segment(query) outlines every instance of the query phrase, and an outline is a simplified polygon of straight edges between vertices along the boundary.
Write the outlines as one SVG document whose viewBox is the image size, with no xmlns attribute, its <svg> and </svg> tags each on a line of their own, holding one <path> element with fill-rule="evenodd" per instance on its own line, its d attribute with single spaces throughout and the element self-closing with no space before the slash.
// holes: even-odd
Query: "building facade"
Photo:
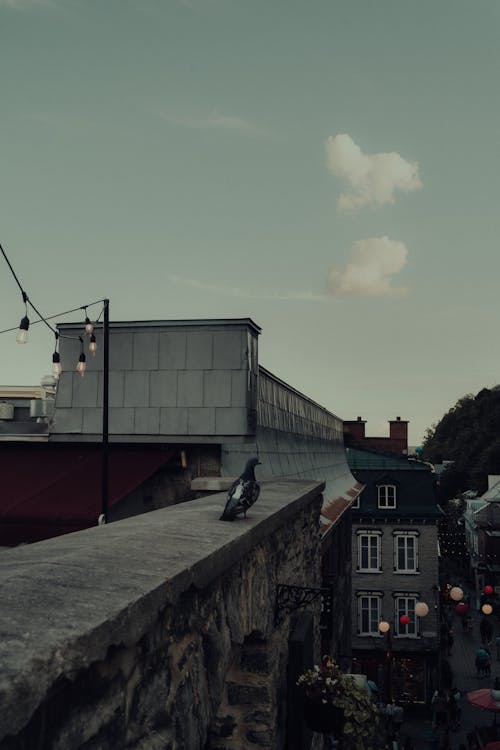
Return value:
<svg viewBox="0 0 500 750">
<path fill-rule="evenodd" d="M 436 502 L 432 471 L 426 464 L 391 455 L 350 448 L 347 452 L 349 465 L 355 477 L 366 486 L 352 508 L 352 655 L 359 663 L 357 670 L 376 682 L 387 698 L 409 703 L 426 703 L 437 682 L 437 668 L 439 649 L 439 604 L 438 521 L 442 514 Z M 385 634 L 380 631 L 380 623 L 387 623 L 390 627 Z M 426 616 L 418 615 L 427 610 Z"/>
</svg>

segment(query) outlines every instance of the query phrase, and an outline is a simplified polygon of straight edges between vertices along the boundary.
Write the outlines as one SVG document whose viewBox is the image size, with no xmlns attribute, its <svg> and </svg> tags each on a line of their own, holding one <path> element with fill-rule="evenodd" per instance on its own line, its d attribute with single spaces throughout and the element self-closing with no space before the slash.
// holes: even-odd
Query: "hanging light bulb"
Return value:
<svg viewBox="0 0 500 750">
<path fill-rule="evenodd" d="M 55 351 L 52 356 L 53 368 L 53 373 L 54 377 L 59 378 L 62 371 L 62 367 L 60 361 L 60 356 L 59 352 Z"/>
<path fill-rule="evenodd" d="M 26 314 L 21 320 L 19 327 L 19 330 L 16 337 L 16 342 L 22 344 L 27 343 L 28 339 L 29 320 Z"/>
<path fill-rule="evenodd" d="M 90 336 L 89 350 L 95 358 L 96 354 L 97 346 L 95 335 L 92 333 Z"/>
<path fill-rule="evenodd" d="M 86 316 L 85 321 L 85 332 L 89 335 L 93 334 L 94 327 L 93 323 L 92 323 L 88 317 L 89 316 Z"/>
<path fill-rule="evenodd" d="M 83 379 L 86 369 L 86 359 L 85 355 L 82 351 L 79 356 L 79 361 L 78 361 L 76 370 L 80 373 L 80 374 Z"/>
<path fill-rule="evenodd" d="M 80 353 L 79 358 L 76 369 L 80 374 L 83 379 L 86 369 L 86 358 L 85 354 L 83 350 L 83 338 L 79 335 L 80 347 Z"/>
</svg>

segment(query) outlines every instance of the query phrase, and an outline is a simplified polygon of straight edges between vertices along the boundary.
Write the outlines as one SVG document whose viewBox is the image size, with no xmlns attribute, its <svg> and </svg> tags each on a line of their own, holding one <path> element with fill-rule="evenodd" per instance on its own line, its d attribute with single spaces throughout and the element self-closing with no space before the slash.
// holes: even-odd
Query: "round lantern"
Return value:
<svg viewBox="0 0 500 750">
<path fill-rule="evenodd" d="M 457 602 L 461 600 L 462 599 L 464 594 L 462 589 L 459 587 L 452 587 L 450 591 L 450 596 L 452 600 Z"/>
<path fill-rule="evenodd" d="M 490 585 L 486 585 L 483 590 L 484 594 L 489 595 L 493 594 L 493 587 Z"/>
<path fill-rule="evenodd" d="M 407 615 L 401 615 L 399 619 L 400 619 L 401 626 L 402 625 L 408 625 L 410 622 L 410 617 Z"/>
<path fill-rule="evenodd" d="M 428 605 L 424 602 L 418 602 L 415 607 L 415 614 L 419 617 L 424 617 L 429 613 L 429 609 Z"/>
<path fill-rule="evenodd" d="M 487 603 L 483 605 L 482 604 L 481 611 L 486 615 L 491 615 L 493 611 L 493 607 L 489 604 Z"/>
<path fill-rule="evenodd" d="M 388 622 L 384 621 L 383 621 L 379 623 L 379 631 L 383 634 L 387 633 L 390 629 L 390 625 Z"/>
<path fill-rule="evenodd" d="M 464 602 L 460 602 L 455 606 L 455 610 L 458 615 L 463 616 L 467 614 L 469 610 L 469 606 Z"/>
</svg>

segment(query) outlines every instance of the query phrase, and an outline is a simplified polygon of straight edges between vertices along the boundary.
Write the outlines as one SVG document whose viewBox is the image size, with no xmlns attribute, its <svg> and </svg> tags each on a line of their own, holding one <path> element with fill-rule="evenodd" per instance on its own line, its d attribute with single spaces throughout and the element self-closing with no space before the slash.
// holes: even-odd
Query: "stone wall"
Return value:
<svg viewBox="0 0 500 750">
<path fill-rule="evenodd" d="M 225 495 L 215 495 L 103 526 L 3 552 L 0 579 L 3 594 L 0 615 L 0 750 L 118 750 L 224 750 L 259 747 L 284 748 L 286 739 L 289 637 L 298 614 L 275 619 L 276 584 L 320 586 L 319 515 L 323 485 L 312 481 L 282 481 L 263 485 L 260 498 L 245 520 L 225 523 L 218 521 Z"/>
</svg>

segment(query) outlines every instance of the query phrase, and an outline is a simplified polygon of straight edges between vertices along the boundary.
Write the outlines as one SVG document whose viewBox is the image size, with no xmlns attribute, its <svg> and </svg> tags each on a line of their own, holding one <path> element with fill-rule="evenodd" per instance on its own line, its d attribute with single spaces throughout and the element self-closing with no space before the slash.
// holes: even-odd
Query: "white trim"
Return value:
<svg viewBox="0 0 500 750">
<path fill-rule="evenodd" d="M 371 573 L 376 572 L 381 572 L 381 537 L 382 535 L 380 531 L 362 530 L 356 532 L 358 538 L 357 551 L 357 572 L 367 572 Z M 363 547 L 365 547 L 365 554 L 367 565 L 364 567 L 362 563 L 363 559 Z M 376 565 L 372 566 L 372 559 L 376 553 Z M 363 540 L 368 540 L 364 546 Z"/>
<path fill-rule="evenodd" d="M 387 483 L 377 485 L 378 496 L 377 499 L 378 509 L 395 509 L 397 506 L 397 494 L 396 485 Z M 390 489 L 393 492 L 389 492 Z M 392 495 L 392 497 L 388 496 Z"/>
<path fill-rule="evenodd" d="M 357 620 L 358 624 L 357 631 L 359 636 L 371 636 L 380 635 L 378 627 L 381 618 L 382 604 L 382 594 L 369 592 L 357 592 Z M 368 628 L 363 630 L 363 613 L 366 613 L 366 618 L 368 621 Z M 364 602 L 367 606 L 363 607 Z"/>
<path fill-rule="evenodd" d="M 394 634 L 396 638 L 418 638 L 418 628 L 417 617 L 415 613 L 415 606 L 419 599 L 418 595 L 408 595 L 394 594 Z M 400 625 L 399 617 L 404 614 L 408 614 L 411 619 L 409 625 Z"/>
<path fill-rule="evenodd" d="M 394 572 L 397 573 L 414 574 L 419 572 L 419 555 L 418 534 L 415 532 L 400 531 L 402 532 L 394 532 Z M 408 568 L 409 548 L 409 540 L 413 540 L 413 566 Z M 399 546 L 400 540 L 405 540 L 402 551 L 404 559 L 404 566 L 400 568 L 399 561 Z"/>
</svg>

